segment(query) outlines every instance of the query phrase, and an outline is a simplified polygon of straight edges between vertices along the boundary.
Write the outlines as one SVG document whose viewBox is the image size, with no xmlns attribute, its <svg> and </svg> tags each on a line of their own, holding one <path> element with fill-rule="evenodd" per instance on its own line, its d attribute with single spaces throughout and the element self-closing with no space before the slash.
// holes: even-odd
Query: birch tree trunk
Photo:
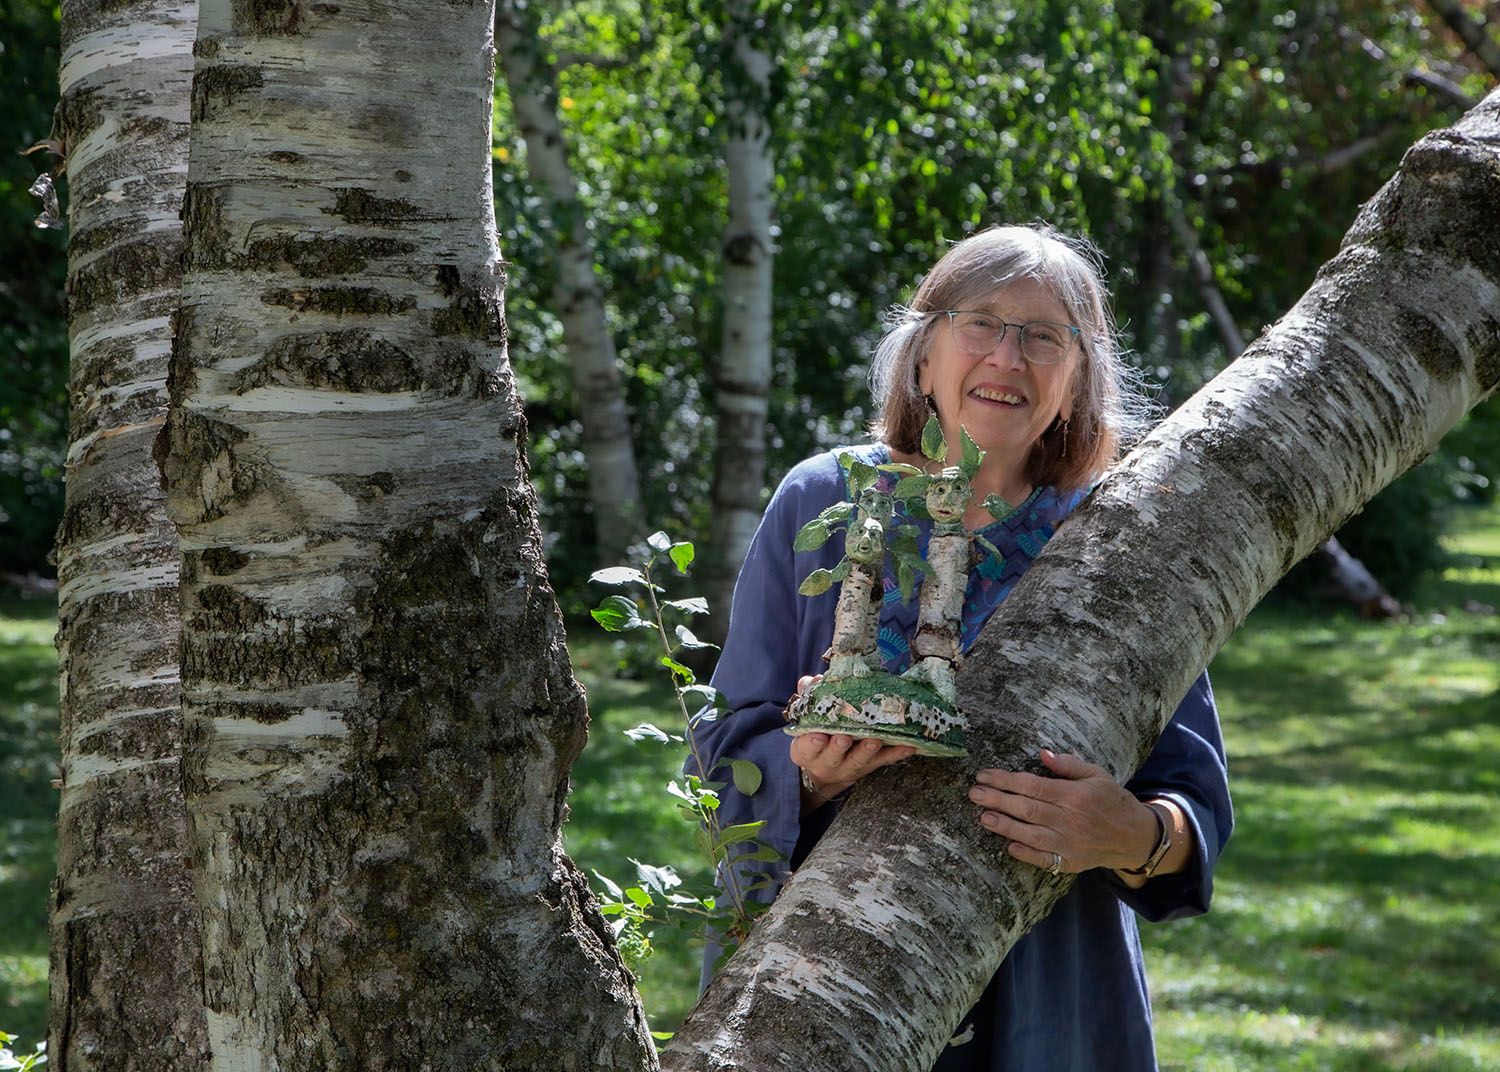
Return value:
<svg viewBox="0 0 1500 1072">
<path fill-rule="evenodd" d="M 194 877 L 202 918 L 204 997 L 215 1070 L 641 1069 L 655 1066 L 642 1009 L 586 884 L 559 846 L 569 767 L 585 741 L 586 706 L 567 659 L 559 613 L 546 579 L 524 451 L 525 423 L 504 349 L 503 277 L 490 188 L 494 6 L 399 2 L 274 5 L 210 0 L 200 14 L 185 222 L 183 299 L 174 345 L 165 476 L 182 547 L 184 762 Z"/>
<path fill-rule="evenodd" d="M 196 2 L 164 0 L 122 5 L 93 0 L 67 0 L 62 4 L 59 135 L 65 146 L 69 188 L 68 304 L 72 401 L 65 512 L 58 534 L 61 792 L 57 873 L 50 922 L 50 1066 L 61 1072 L 200 1069 L 207 1066 L 195 906 L 186 858 L 186 819 L 181 783 L 176 536 L 166 517 L 151 446 L 165 416 L 167 363 L 180 277 L 180 209 L 187 167 L 189 99 Z"/>
<path fill-rule="evenodd" d="M 580 411 L 597 550 L 603 563 L 616 564 L 642 529 L 640 486 L 619 362 L 606 315 L 595 251 L 559 117 L 555 72 L 546 57 L 538 26 L 538 9 L 520 0 L 499 0 L 495 28 L 501 69 L 505 76 L 514 114 L 527 145 L 527 169 L 535 186 L 547 196 L 559 260 L 552 300 L 563 325 L 569 370 Z"/>
<path fill-rule="evenodd" d="M 717 420 L 708 569 L 705 579 L 710 605 L 717 613 L 708 620 L 707 632 L 721 641 L 726 631 L 733 587 L 760 518 L 765 477 L 766 433 L 772 365 L 772 267 L 771 201 L 774 172 L 769 126 L 771 59 L 767 51 L 765 19 L 758 15 L 755 0 L 728 0 L 724 34 L 727 140 L 725 151 L 730 217 L 723 240 L 724 318 L 721 352 L 714 372 Z"/>
<path fill-rule="evenodd" d="M 1125 779 L 1141 762 L 1192 680 L 1271 585 L 1375 493 L 1429 452 L 1466 411 L 1500 387 L 1500 254 L 1495 206 L 1500 203 L 1500 96 L 1499 90 L 1453 127 L 1424 137 L 1407 154 L 1397 175 L 1365 206 L 1336 255 L 1290 313 L 1130 454 L 1059 531 L 982 634 L 959 677 L 960 703 L 975 716 L 974 755 L 964 763 L 921 762 L 882 772 L 856 794 L 738 954 L 709 988 L 662 1058 L 664 1069 L 914 1070 L 928 1068 L 1015 940 L 1042 917 L 1071 884 L 1008 858 L 961 804 L 974 771 L 982 766 L 1032 767 L 1040 747 L 1079 752 Z"/>
</svg>

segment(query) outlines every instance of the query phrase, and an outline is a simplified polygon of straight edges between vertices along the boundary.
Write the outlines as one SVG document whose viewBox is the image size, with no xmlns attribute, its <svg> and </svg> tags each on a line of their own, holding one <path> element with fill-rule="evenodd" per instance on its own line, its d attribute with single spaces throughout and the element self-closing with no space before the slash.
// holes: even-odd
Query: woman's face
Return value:
<svg viewBox="0 0 1500 1072">
<path fill-rule="evenodd" d="M 1007 328 L 1004 339 L 985 355 L 971 355 L 959 349 L 946 318 L 937 318 L 927 354 L 918 367 L 918 382 L 923 393 L 932 396 L 947 442 L 956 449 L 961 426 L 990 457 L 985 461 L 1000 463 L 1006 472 L 1020 472 L 1033 445 L 1057 417 L 1072 417 L 1073 383 L 1082 345 L 1074 340 L 1065 359 L 1053 365 L 1030 365 L 1022 356 L 1017 329 Z M 1065 324 L 1072 322 L 1061 302 L 1043 284 L 1024 278 L 1008 285 L 986 299 L 971 303 L 973 310 L 990 311 L 1009 324 L 1047 321 Z"/>
</svg>

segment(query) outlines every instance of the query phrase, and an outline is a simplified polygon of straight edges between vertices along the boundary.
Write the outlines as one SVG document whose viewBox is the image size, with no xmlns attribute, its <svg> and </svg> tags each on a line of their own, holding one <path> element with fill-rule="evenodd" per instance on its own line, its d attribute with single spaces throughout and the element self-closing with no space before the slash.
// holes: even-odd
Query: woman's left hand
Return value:
<svg viewBox="0 0 1500 1072">
<path fill-rule="evenodd" d="M 1077 756 L 1041 750 L 1041 761 L 1057 778 L 993 769 L 980 770 L 968 797 L 984 809 L 979 820 L 986 829 L 1011 840 L 1007 850 L 1013 857 L 1049 871 L 1060 856 L 1059 870 L 1075 874 L 1092 868 L 1127 869 L 1141 866 L 1157 841 L 1157 825 L 1151 809 L 1116 782 L 1106 770 Z"/>
</svg>

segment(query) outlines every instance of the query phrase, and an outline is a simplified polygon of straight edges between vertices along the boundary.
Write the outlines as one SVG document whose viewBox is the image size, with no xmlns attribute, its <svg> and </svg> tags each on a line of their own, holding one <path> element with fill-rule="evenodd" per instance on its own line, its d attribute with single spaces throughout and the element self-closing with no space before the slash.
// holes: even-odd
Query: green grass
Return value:
<svg viewBox="0 0 1500 1072">
<path fill-rule="evenodd" d="M 1412 621 L 1368 624 L 1351 616 L 1275 606 L 1259 609 L 1212 666 L 1230 754 L 1238 826 L 1218 874 L 1215 908 L 1206 918 L 1144 928 L 1164 1070 L 1423 1072 L 1500 1068 L 1500 683 L 1500 615 L 1462 609 L 1466 603 L 1500 607 L 1500 507 L 1467 513 L 1451 542 L 1456 564 L 1424 590 Z M 45 907 L 52 868 L 56 700 L 51 604 L 0 602 L 0 979 L 0 1028 L 21 1033 L 26 1048 L 44 1031 L 46 962 Z M 622 731 L 644 721 L 675 727 L 671 688 L 651 674 L 642 682 L 616 678 L 616 643 L 586 620 L 569 633 L 576 671 L 588 687 L 593 722 L 590 742 L 577 767 L 565 842 L 579 864 L 619 879 L 634 875 L 630 858 L 675 866 L 691 881 L 706 877 L 664 786 L 681 762 L 676 747 L 630 742 Z M 695 997 L 699 955 L 686 934 L 658 929 L 655 956 L 642 967 L 642 988 L 654 1028 L 672 1030 Z"/>
<path fill-rule="evenodd" d="M 47 906 L 49 887 L 54 873 L 56 793 L 50 785 L 56 774 L 57 693 L 56 656 L 53 646 L 56 606 L 52 600 L 0 599 L 0 1029 L 21 1036 L 16 1050 L 28 1052 L 45 1034 L 47 978 Z"/>
</svg>

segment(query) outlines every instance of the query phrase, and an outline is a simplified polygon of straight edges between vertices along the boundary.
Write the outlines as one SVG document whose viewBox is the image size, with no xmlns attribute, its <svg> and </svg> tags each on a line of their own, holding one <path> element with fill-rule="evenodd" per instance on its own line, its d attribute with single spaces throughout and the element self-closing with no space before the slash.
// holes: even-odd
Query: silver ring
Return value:
<svg viewBox="0 0 1500 1072">
<path fill-rule="evenodd" d="M 1048 874 L 1052 876 L 1057 876 L 1061 870 L 1063 862 L 1063 858 L 1058 852 L 1052 852 L 1053 861 L 1051 866 L 1048 870 Z"/>
</svg>

